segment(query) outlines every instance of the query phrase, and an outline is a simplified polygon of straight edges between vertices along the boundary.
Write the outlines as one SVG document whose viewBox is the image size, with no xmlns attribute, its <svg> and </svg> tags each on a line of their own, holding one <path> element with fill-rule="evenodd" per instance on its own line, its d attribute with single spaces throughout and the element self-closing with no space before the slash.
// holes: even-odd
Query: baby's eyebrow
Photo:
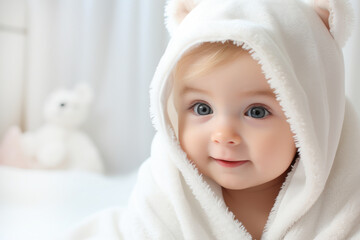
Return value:
<svg viewBox="0 0 360 240">
<path fill-rule="evenodd" d="M 206 94 L 208 95 L 209 94 L 206 90 L 194 88 L 192 87 L 186 86 L 186 88 L 185 86 L 183 90 L 182 88 L 181 94 L 184 95 L 186 93 L 190 92 L 194 92 Z"/>
<path fill-rule="evenodd" d="M 271 97 L 275 97 L 275 93 L 274 95 L 273 91 L 269 90 L 254 90 L 252 91 L 242 92 L 241 95 L 253 96 L 260 95 Z"/>
<path fill-rule="evenodd" d="M 252 91 L 248 91 L 242 92 L 238 95 L 243 96 L 258 96 L 260 95 L 270 97 L 275 97 L 275 94 L 270 90 L 250 90 Z M 201 93 L 209 95 L 209 94 L 206 90 L 194 88 L 192 87 L 186 86 L 181 92 L 182 96 L 183 95 L 189 92 L 194 92 Z"/>
</svg>

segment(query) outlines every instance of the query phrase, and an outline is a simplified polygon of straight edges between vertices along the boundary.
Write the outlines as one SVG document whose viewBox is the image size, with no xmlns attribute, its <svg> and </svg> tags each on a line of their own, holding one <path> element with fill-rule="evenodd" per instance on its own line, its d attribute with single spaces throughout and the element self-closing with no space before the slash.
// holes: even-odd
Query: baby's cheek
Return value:
<svg viewBox="0 0 360 240">
<path fill-rule="evenodd" d="M 251 143 L 251 148 L 252 156 L 256 158 L 259 161 L 263 161 L 265 165 L 270 165 L 273 160 L 278 158 L 280 153 L 283 146 L 281 144 L 282 141 L 279 141 L 279 138 L 271 134 L 266 134 L 262 133 L 264 134 L 255 135 L 252 139 L 250 145 Z"/>
<path fill-rule="evenodd" d="M 188 156 L 189 159 L 195 162 L 202 156 L 200 156 L 204 151 L 202 144 L 203 146 L 203 140 L 201 139 L 201 135 L 198 130 L 199 129 L 193 128 L 187 128 L 183 133 L 180 143 L 182 148 Z"/>
<path fill-rule="evenodd" d="M 262 144 L 262 150 L 263 158 L 267 160 L 265 164 L 270 167 L 277 167 L 281 169 L 287 169 L 291 162 L 295 153 L 295 146 L 293 142 L 293 139 L 291 135 L 285 132 L 281 132 L 279 131 L 277 135 L 275 134 L 269 134 L 263 138 Z"/>
</svg>

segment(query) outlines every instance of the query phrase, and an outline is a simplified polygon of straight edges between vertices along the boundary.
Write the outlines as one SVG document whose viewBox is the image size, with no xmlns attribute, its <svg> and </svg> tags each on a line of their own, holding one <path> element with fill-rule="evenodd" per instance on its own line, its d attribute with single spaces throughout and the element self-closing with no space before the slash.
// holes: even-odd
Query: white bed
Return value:
<svg viewBox="0 0 360 240">
<path fill-rule="evenodd" d="M 0 167 L 0 240 L 45 239 L 52 239 L 56 236 L 63 233 L 80 222 L 87 217 L 97 212 L 108 208 L 125 206 L 131 191 L 136 181 L 136 174 L 135 172 L 125 176 L 103 176 L 93 173 L 66 171 L 52 171 L 26 170 L 8 167 Z"/>
</svg>

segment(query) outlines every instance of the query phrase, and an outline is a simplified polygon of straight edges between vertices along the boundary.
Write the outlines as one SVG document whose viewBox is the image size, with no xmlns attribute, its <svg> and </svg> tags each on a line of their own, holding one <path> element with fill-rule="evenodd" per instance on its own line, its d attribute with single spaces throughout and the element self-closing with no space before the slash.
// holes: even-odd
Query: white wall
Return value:
<svg viewBox="0 0 360 240">
<path fill-rule="evenodd" d="M 25 13 L 25 0 L 0 0 L 0 98 L 0 136 L 2 136 L 5 130 L 11 125 L 16 124 L 21 125 L 21 109 L 17 106 L 22 105 L 21 91 L 18 89 L 23 89 L 25 70 L 24 68 L 26 36 L 25 21 L 26 14 Z"/>
</svg>

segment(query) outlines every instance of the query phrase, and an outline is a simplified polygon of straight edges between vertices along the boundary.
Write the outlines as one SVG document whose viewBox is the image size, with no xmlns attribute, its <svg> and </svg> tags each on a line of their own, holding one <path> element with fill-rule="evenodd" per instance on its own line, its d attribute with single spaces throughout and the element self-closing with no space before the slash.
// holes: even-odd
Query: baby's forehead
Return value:
<svg viewBox="0 0 360 240">
<path fill-rule="evenodd" d="M 175 87 L 184 87 L 182 88 L 201 86 L 209 83 L 211 79 L 216 79 L 221 82 L 223 78 L 230 78 L 234 79 L 233 83 L 245 84 L 246 85 L 260 84 L 265 87 L 269 87 L 261 66 L 257 61 L 253 59 L 251 55 L 246 52 L 246 53 L 231 56 L 220 61 L 216 60 L 206 59 L 205 56 L 201 57 L 195 57 L 189 61 L 180 61 L 172 76 L 175 83 Z"/>
<path fill-rule="evenodd" d="M 189 48 L 185 52 L 179 59 L 174 68 L 172 72 L 174 77 L 177 79 L 179 78 L 196 77 L 197 75 L 201 75 L 208 72 L 217 67 L 222 65 L 227 62 L 232 60 L 241 55 L 250 53 L 237 44 L 231 41 L 224 42 L 205 42 Z"/>
</svg>

